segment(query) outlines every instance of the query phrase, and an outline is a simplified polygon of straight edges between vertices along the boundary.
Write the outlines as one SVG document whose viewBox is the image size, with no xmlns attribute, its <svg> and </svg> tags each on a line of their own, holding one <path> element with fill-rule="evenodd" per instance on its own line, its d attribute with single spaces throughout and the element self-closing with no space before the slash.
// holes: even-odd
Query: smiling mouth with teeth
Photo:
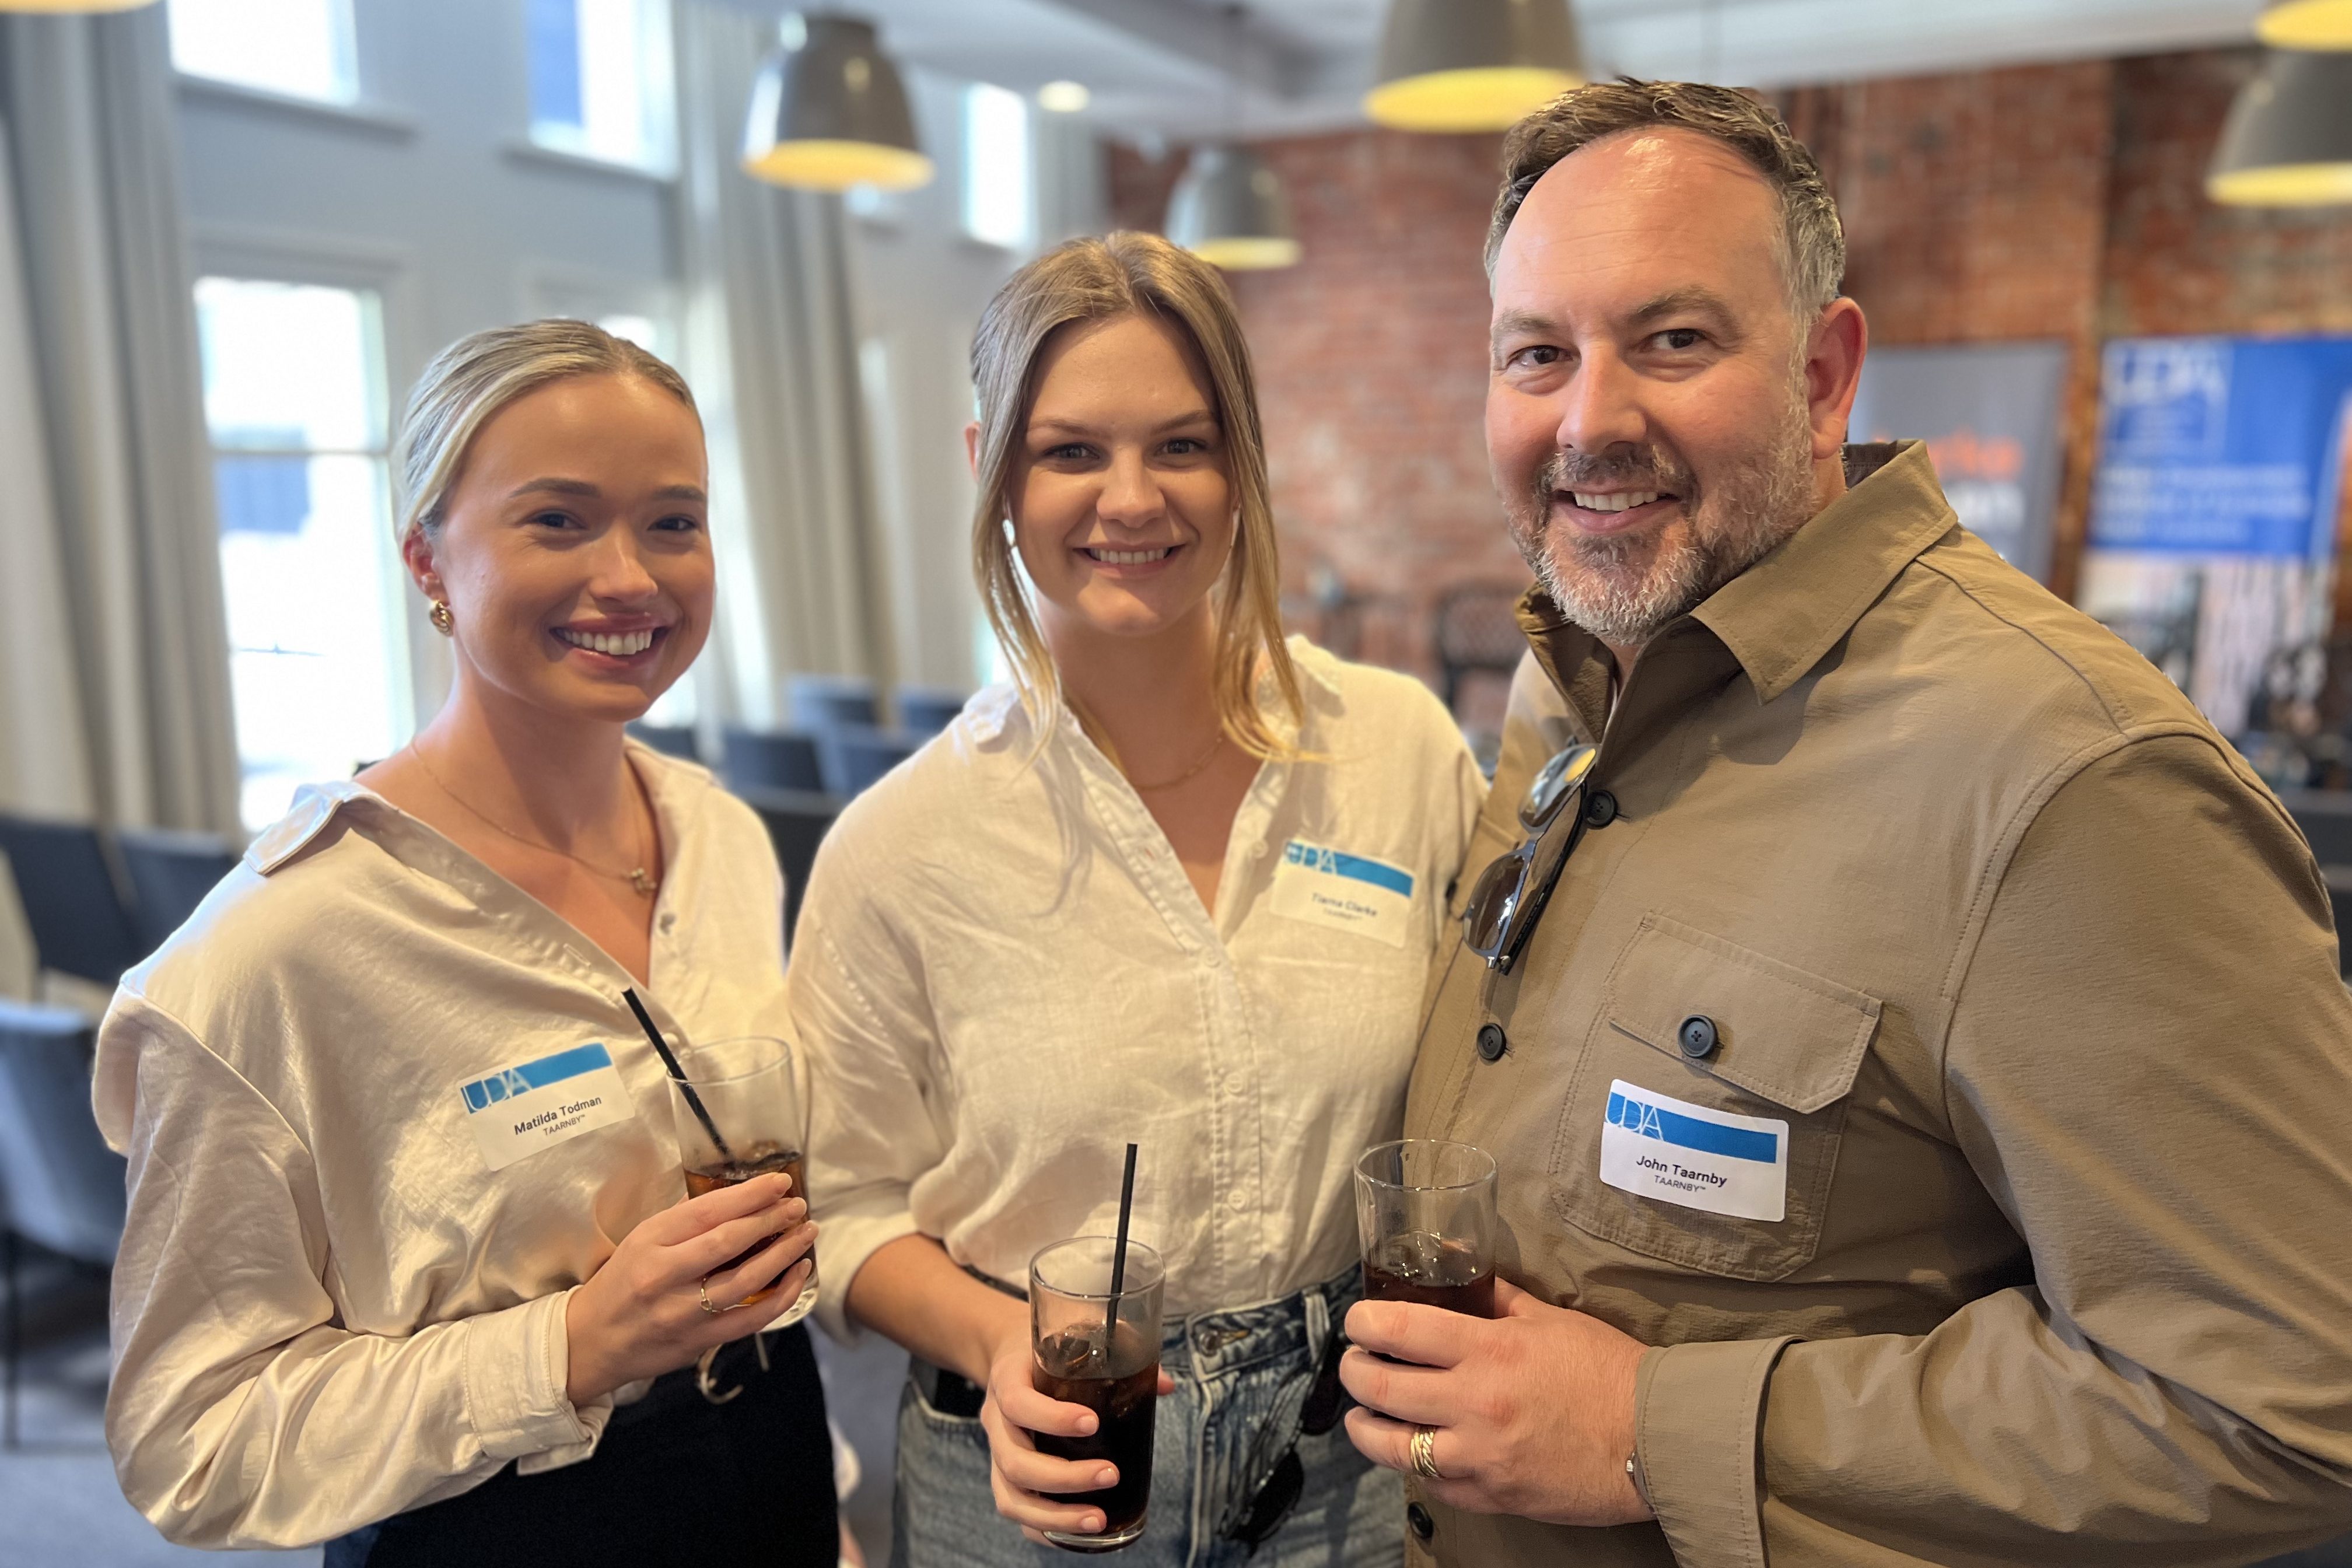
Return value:
<svg viewBox="0 0 2352 1568">
<path fill-rule="evenodd" d="M 554 634 L 560 640 L 572 647 L 619 658 L 631 657 L 643 652 L 651 646 L 656 636 L 656 629 L 650 628 L 630 633 L 608 635 L 577 632 L 568 628 L 557 627 Z"/>
<path fill-rule="evenodd" d="M 1570 491 L 1571 498 L 1578 508 L 1603 514 L 1622 512 L 1646 504 L 1666 499 L 1673 499 L 1664 492 L 1654 491 L 1638 491 L 1599 493 Z"/>
<path fill-rule="evenodd" d="M 1161 547 L 1149 550 L 1121 551 L 1090 547 L 1085 547 L 1083 551 L 1091 559 L 1103 563 L 1122 565 L 1150 563 L 1160 560 L 1171 553 L 1173 547 Z"/>
</svg>

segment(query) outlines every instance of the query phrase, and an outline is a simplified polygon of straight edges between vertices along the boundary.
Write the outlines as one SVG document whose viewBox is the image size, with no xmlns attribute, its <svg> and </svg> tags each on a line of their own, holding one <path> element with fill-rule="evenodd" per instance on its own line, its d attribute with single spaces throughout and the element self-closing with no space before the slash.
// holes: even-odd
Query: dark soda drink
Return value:
<svg viewBox="0 0 2352 1568">
<path fill-rule="evenodd" d="M 772 1142 L 755 1143 L 733 1162 L 686 1170 L 685 1178 L 689 1197 L 697 1197 L 718 1189 L 738 1184 L 761 1175 L 782 1173 L 791 1177 L 793 1195 L 806 1199 L 802 1152 Z M 772 1237 L 746 1249 L 712 1270 L 713 1275 L 736 1268 L 775 1241 Z M 773 1283 L 743 1299 L 746 1305 L 764 1300 L 774 1293 Z M 814 1284 L 814 1247 L 807 1255 L 812 1268 L 807 1284 Z"/>
<path fill-rule="evenodd" d="M 1496 1316 L 1496 1283 L 1492 1268 L 1481 1265 L 1470 1242 L 1440 1237 L 1426 1232 L 1403 1232 L 1383 1239 L 1363 1267 L 1365 1300 L 1407 1301 L 1435 1306 L 1471 1316 L 1490 1319 Z"/>
<path fill-rule="evenodd" d="M 1098 1508 L 1106 1520 L 1099 1542 L 1084 1544 L 1056 1536 L 1056 1544 L 1076 1552 L 1108 1552 L 1129 1544 L 1141 1534 L 1150 1496 L 1159 1364 L 1158 1347 L 1124 1324 L 1112 1345 L 1106 1348 L 1100 1324 L 1050 1336 L 1036 1345 L 1035 1388 L 1051 1399 L 1083 1405 L 1096 1413 L 1098 1424 L 1093 1436 L 1067 1437 L 1040 1433 L 1032 1434 L 1041 1452 L 1074 1461 L 1107 1461 L 1117 1468 L 1118 1479 L 1112 1488 L 1070 1494 L 1047 1494 L 1054 1501 Z"/>
</svg>

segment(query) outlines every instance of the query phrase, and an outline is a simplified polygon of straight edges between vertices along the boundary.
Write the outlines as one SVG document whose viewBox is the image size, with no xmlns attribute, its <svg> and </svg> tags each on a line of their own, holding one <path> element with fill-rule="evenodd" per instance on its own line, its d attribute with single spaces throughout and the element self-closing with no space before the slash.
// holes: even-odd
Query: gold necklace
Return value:
<svg viewBox="0 0 2352 1568">
<path fill-rule="evenodd" d="M 1222 749 L 1226 737 L 1221 727 L 1207 747 L 1186 771 L 1176 777 L 1160 783 L 1146 784 L 1129 779 L 1130 786 L 1139 794 L 1163 792 L 1188 782 L 1201 773 Z"/>
<path fill-rule="evenodd" d="M 642 861 L 646 858 L 640 846 L 640 865 L 625 871 L 600 867 L 579 856 L 517 834 L 479 810 L 452 790 L 432 767 L 412 739 L 407 749 L 440 792 L 482 823 L 515 842 L 570 859 L 593 873 L 615 880 L 626 880 L 640 898 L 652 896 L 656 883 Z"/>
</svg>

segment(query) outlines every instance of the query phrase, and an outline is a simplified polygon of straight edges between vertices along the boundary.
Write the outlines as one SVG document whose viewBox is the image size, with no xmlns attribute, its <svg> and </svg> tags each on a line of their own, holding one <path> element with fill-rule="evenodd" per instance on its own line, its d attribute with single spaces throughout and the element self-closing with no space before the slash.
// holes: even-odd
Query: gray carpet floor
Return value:
<svg viewBox="0 0 2352 1568">
<path fill-rule="evenodd" d="M 0 1568 L 192 1568 L 197 1564 L 315 1568 L 320 1551 L 212 1552 L 179 1548 L 166 1542 L 123 1499 L 103 1443 L 103 1409 L 108 1367 L 103 1278 L 50 1260 L 31 1258 L 24 1267 L 27 1314 L 17 1448 L 0 1447 Z M 816 1342 L 833 1418 L 858 1453 L 863 1479 L 844 1510 L 870 1563 L 887 1563 L 896 1408 L 906 1363 L 905 1353 L 875 1336 L 846 1351 L 818 1334 Z"/>
</svg>

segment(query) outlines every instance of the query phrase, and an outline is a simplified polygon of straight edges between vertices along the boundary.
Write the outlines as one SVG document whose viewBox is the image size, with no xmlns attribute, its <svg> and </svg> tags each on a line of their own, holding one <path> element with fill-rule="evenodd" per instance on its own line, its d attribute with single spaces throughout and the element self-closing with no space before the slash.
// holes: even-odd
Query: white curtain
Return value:
<svg viewBox="0 0 2352 1568">
<path fill-rule="evenodd" d="M 0 616 L 0 809 L 118 824 L 237 831 L 237 775 L 225 626 L 163 11 L 160 6 L 114 16 L 0 18 L 0 461 L 8 476 L 9 516 L 0 529 L 0 581 L 7 584 L 8 611 Z"/>
<path fill-rule="evenodd" d="M 721 572 L 720 637 L 716 639 L 722 712 L 758 726 L 782 723 L 782 677 L 794 671 L 862 676 L 887 687 L 895 678 L 887 579 L 861 403 L 857 334 L 846 226 L 839 198 L 781 190 L 743 174 L 739 163 L 750 89 L 761 58 L 775 43 L 775 25 L 703 0 L 682 0 L 676 7 L 682 143 L 681 251 L 687 299 L 685 369 L 704 405 L 713 463 L 714 520 Z"/>
</svg>

